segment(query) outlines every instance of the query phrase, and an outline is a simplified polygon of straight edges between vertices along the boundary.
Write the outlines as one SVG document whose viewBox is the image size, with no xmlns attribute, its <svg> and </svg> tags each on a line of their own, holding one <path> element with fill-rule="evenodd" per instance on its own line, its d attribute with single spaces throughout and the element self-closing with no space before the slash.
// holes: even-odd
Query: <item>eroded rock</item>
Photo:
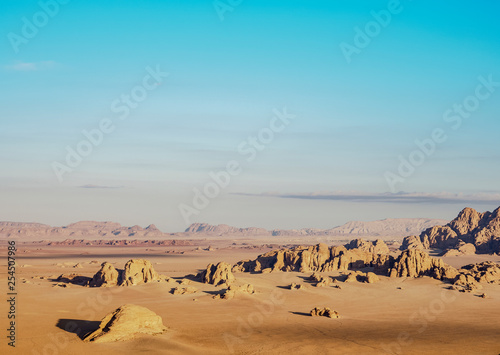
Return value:
<svg viewBox="0 0 500 355">
<path fill-rule="evenodd" d="M 100 324 L 99 329 L 85 336 L 83 340 L 86 342 L 94 342 L 98 343 L 120 341 L 128 340 L 133 338 L 140 334 L 154 335 L 163 333 L 166 329 L 163 323 L 162 318 L 150 310 L 144 307 L 135 305 L 128 304 L 118 308 L 104 317 Z"/>
</svg>

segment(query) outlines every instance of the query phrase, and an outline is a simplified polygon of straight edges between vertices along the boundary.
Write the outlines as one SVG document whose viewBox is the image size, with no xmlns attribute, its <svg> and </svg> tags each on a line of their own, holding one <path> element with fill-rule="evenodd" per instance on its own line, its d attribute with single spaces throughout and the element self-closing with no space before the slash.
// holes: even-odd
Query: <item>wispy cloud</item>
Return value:
<svg viewBox="0 0 500 355">
<path fill-rule="evenodd" d="M 98 185 L 88 184 L 86 185 L 78 186 L 78 188 L 93 189 L 117 189 L 124 188 L 124 186 L 110 186 Z"/>
<path fill-rule="evenodd" d="M 54 68 L 57 64 L 56 62 L 52 61 L 30 62 L 25 62 L 19 61 L 15 63 L 14 64 L 5 66 L 5 70 L 6 69 L 10 71 L 34 71 L 45 70 Z"/>
<path fill-rule="evenodd" d="M 351 193 L 339 192 L 317 193 L 285 194 L 271 193 L 252 194 L 242 193 L 234 193 L 237 195 L 285 198 L 295 199 L 318 200 L 331 200 L 340 201 L 359 202 L 364 203 L 368 202 L 385 203 L 402 203 L 413 204 L 417 203 L 438 204 L 457 204 L 480 203 L 493 203 L 500 204 L 500 193 L 481 193 L 473 194 L 451 193 L 446 192 L 438 193 L 412 193 L 408 192 L 388 193 Z"/>
</svg>

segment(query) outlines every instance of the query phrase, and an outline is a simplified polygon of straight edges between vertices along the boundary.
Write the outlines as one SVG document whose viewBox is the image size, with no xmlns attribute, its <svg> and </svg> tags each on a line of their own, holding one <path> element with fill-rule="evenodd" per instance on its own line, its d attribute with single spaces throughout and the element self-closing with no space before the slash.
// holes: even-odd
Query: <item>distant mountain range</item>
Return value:
<svg viewBox="0 0 500 355">
<path fill-rule="evenodd" d="M 340 236 L 351 238 L 367 236 L 377 237 L 381 236 L 392 237 L 402 237 L 419 234 L 423 231 L 434 226 L 445 224 L 449 221 L 437 219 L 410 218 L 408 219 L 387 219 L 369 222 L 353 221 L 331 229 L 314 229 L 284 230 L 280 229 L 270 230 L 255 227 L 245 228 L 238 228 L 222 224 L 217 226 L 201 223 L 195 223 L 188 227 L 185 232 L 175 233 L 164 233 L 153 225 L 143 228 L 139 226 L 126 227 L 118 223 L 108 222 L 83 221 L 60 227 L 53 227 L 45 224 L 35 223 L 0 222 L 0 237 L 18 237 L 22 240 L 49 240 L 82 239 L 92 240 L 105 239 L 154 239 L 159 240 L 163 239 L 182 238 L 193 236 L 249 237 L 256 236 Z"/>
<path fill-rule="evenodd" d="M 409 235 L 419 234 L 423 231 L 434 226 L 447 223 L 449 221 L 438 219 L 412 218 L 406 218 L 404 219 L 387 219 L 368 222 L 356 221 L 352 221 L 340 226 L 329 229 L 321 229 L 307 228 L 295 230 L 285 230 L 281 229 L 269 230 L 254 227 L 248 228 L 239 228 L 230 226 L 223 224 L 214 226 L 209 224 L 201 223 L 197 223 L 193 224 L 186 229 L 185 233 L 192 234 L 201 234 L 225 236 L 250 236 L 254 235 L 263 236 L 340 236 L 353 237 L 374 236 L 403 237 Z"/>
</svg>

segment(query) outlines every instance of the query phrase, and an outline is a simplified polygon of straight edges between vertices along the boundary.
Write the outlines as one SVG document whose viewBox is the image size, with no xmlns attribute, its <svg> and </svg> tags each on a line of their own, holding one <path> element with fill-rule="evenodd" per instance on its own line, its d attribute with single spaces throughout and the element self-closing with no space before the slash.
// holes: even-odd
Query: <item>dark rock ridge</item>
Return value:
<svg viewBox="0 0 500 355">
<path fill-rule="evenodd" d="M 490 253 L 500 253 L 500 207 L 495 210 L 496 211 L 480 213 L 471 208 L 466 208 L 462 210 L 456 218 L 446 225 L 429 228 L 421 233 L 419 237 L 411 236 L 404 239 L 402 248 L 410 247 L 430 249 L 431 248 L 437 248 L 445 251 L 450 250 L 457 250 L 457 252 L 453 252 L 447 255 L 471 254 L 474 250 L 471 245 L 475 247 L 476 252 L 481 254 Z"/>
</svg>

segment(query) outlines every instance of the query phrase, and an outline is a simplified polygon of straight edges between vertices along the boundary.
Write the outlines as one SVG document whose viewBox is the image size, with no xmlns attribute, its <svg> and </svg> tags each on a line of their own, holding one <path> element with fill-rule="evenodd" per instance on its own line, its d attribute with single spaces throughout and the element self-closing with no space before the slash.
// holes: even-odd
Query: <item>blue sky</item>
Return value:
<svg viewBox="0 0 500 355">
<path fill-rule="evenodd" d="M 178 206 L 192 204 L 193 188 L 201 189 L 210 181 L 209 172 L 223 170 L 229 160 L 240 161 L 244 170 L 190 221 L 273 228 L 330 227 L 352 220 L 370 220 L 392 217 L 451 218 L 466 205 L 484 210 L 500 206 L 499 169 L 500 87 L 493 89 L 456 131 L 443 118 L 444 112 L 474 94 L 481 78 L 500 82 L 499 3 L 458 1 L 436 5 L 430 1 L 401 1 L 390 19 L 348 63 L 341 49 L 342 42 L 353 46 L 357 28 L 366 33 L 366 25 L 375 20 L 372 12 L 387 13 L 389 1 L 243 1 L 219 17 L 212 1 L 70 1 L 55 8 L 52 1 L 44 1 L 54 11 L 29 39 L 23 35 L 24 18 L 31 23 L 45 20 L 40 2 L 7 0 L 0 3 L 0 98 L 0 162 L 1 220 L 32 221 L 61 225 L 84 219 L 112 220 L 128 225 L 154 223 L 165 231 L 181 231 L 187 226 Z M 53 162 L 65 163 L 66 147 L 76 147 L 84 138 L 81 130 L 93 130 L 105 117 L 113 121 L 115 129 L 60 182 L 53 171 Z M 415 139 L 426 140 L 434 129 L 442 129 L 448 138 L 392 191 L 384 174 L 397 171 L 401 156 L 407 159 L 416 148 Z M 285 108 L 297 117 L 250 163 L 238 152 L 238 145 L 268 126 L 275 110 Z M 169 73 L 123 121 L 111 109 L 112 103 L 141 84 L 149 66 Z"/>
</svg>

